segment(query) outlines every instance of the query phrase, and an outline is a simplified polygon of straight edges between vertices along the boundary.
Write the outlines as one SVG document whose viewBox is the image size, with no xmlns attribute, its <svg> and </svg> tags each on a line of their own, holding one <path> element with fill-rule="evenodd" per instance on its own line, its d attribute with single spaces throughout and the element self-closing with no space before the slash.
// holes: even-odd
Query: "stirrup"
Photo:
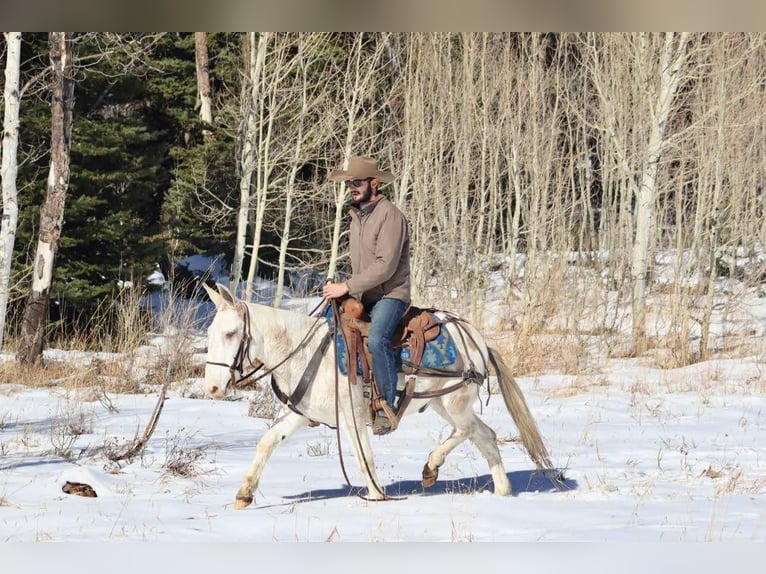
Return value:
<svg viewBox="0 0 766 574">
<path fill-rule="evenodd" d="M 379 401 L 379 407 L 374 413 L 374 418 L 372 426 L 373 435 L 381 436 L 392 432 L 398 428 L 398 419 L 386 401 Z"/>
</svg>

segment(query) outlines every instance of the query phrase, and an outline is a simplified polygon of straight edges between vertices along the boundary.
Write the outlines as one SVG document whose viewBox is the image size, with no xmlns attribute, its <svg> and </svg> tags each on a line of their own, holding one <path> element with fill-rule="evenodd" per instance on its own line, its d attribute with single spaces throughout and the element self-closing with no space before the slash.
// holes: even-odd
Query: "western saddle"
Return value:
<svg viewBox="0 0 766 574">
<path fill-rule="evenodd" d="M 410 358 L 402 370 L 409 376 L 394 413 L 393 405 L 389 405 L 382 396 L 372 374 L 372 357 L 365 343 L 370 327 L 370 320 L 360 300 L 348 296 L 340 305 L 340 326 L 345 340 L 348 357 L 348 377 L 352 384 L 358 384 L 357 364 L 361 365 L 364 386 L 372 391 L 368 394 L 365 390 L 365 396 L 369 396 L 370 400 L 369 406 L 373 421 L 379 408 L 385 412 L 391 423 L 390 432 L 397 428 L 400 420 L 414 394 L 415 376 L 421 366 L 426 343 L 437 338 L 440 333 L 442 323 L 431 311 L 411 306 L 405 313 L 392 339 L 392 348 L 409 348 Z"/>
</svg>

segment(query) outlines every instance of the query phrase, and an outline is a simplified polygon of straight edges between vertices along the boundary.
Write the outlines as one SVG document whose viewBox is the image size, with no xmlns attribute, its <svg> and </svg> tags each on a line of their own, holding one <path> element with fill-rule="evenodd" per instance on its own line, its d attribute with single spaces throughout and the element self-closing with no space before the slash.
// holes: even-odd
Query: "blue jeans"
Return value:
<svg viewBox="0 0 766 574">
<path fill-rule="evenodd" d="M 371 322 L 367 342 L 373 363 L 372 368 L 374 377 L 382 396 L 393 409 L 396 396 L 398 377 L 394 353 L 391 347 L 391 339 L 401 319 L 408 307 L 406 303 L 397 299 L 383 298 L 374 304 L 370 310 Z"/>
</svg>

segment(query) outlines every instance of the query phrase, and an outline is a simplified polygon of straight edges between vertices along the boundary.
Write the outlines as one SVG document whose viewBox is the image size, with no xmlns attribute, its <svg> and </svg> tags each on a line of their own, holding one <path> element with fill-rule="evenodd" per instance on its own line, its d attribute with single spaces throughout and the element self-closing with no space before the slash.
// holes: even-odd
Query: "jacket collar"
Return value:
<svg viewBox="0 0 766 574">
<path fill-rule="evenodd" d="M 378 199 L 370 204 L 363 208 L 351 205 L 351 212 L 360 218 L 370 215 L 373 211 L 380 203 L 384 201 L 388 201 L 386 196 L 381 195 Z"/>
</svg>

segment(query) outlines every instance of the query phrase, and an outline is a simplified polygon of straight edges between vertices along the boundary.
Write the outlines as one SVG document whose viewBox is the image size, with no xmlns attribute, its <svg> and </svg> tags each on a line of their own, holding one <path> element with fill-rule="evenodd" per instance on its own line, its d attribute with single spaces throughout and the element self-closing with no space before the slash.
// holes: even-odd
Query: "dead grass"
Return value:
<svg viewBox="0 0 766 574">
<path fill-rule="evenodd" d="M 200 461 L 204 460 L 206 456 L 206 447 L 202 446 L 189 446 L 190 437 L 184 433 L 182 427 L 178 432 L 171 435 L 170 433 L 166 434 L 165 445 L 165 458 L 162 464 L 162 469 L 170 475 L 185 478 L 190 478 L 202 474 L 199 465 Z"/>
<path fill-rule="evenodd" d="M 548 391 L 547 396 L 551 398 L 561 399 L 562 398 L 569 398 L 591 392 L 597 392 L 606 387 L 610 386 L 609 380 L 604 377 L 600 377 L 576 376 L 567 384 L 552 388 Z"/>
<path fill-rule="evenodd" d="M 766 487 L 766 477 L 764 476 L 751 480 L 745 480 L 745 471 L 742 467 L 736 466 L 727 466 L 720 469 L 715 469 L 711 464 L 700 476 L 708 477 L 717 481 L 714 490 L 714 496 L 717 498 L 728 495 L 734 494 L 757 495 L 762 494 Z"/>
<path fill-rule="evenodd" d="M 520 376 L 529 376 L 549 372 L 578 375 L 587 368 L 588 358 L 584 343 L 580 337 L 564 335 L 538 334 L 516 339 L 504 350 L 504 355 L 510 358 L 509 362 L 513 372 Z"/>
<path fill-rule="evenodd" d="M 62 361 L 52 361 L 42 365 L 22 365 L 14 361 L 0 363 L 0 385 L 20 385 L 30 388 L 53 388 L 85 390 L 90 389 L 94 390 L 91 400 L 97 400 L 100 392 L 107 392 L 133 394 L 143 392 L 141 385 L 127 365 L 117 360 L 108 362 L 96 361 L 88 366 Z"/>
<path fill-rule="evenodd" d="M 82 370 L 75 367 L 64 363 L 54 363 L 47 365 L 34 365 L 24 366 L 14 361 L 0 363 L 0 384 L 19 384 L 27 387 L 38 388 L 46 388 L 59 385 L 63 381 L 68 381 L 77 376 L 84 376 L 83 373 L 77 373 Z"/>
</svg>

